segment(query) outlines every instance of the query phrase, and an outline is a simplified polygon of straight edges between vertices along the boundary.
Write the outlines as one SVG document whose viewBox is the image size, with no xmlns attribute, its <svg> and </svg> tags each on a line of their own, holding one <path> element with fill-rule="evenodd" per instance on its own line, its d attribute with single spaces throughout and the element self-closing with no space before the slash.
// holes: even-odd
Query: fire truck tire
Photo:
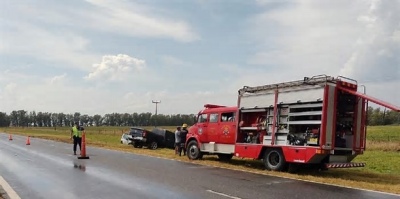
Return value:
<svg viewBox="0 0 400 199">
<path fill-rule="evenodd" d="M 272 150 L 268 150 L 265 152 L 263 161 L 265 166 L 267 170 L 277 171 L 281 171 L 285 169 L 287 165 L 286 161 L 282 152 L 280 149 L 270 149 Z"/>
<path fill-rule="evenodd" d="M 198 146 L 198 145 L 197 141 L 193 140 L 189 142 L 187 146 L 187 154 L 188 158 L 192 160 L 196 160 L 202 158 L 202 154 Z"/>
<path fill-rule="evenodd" d="M 232 159 L 233 155 L 234 154 L 218 154 L 218 156 L 219 160 L 224 161 L 228 161 Z"/>
</svg>

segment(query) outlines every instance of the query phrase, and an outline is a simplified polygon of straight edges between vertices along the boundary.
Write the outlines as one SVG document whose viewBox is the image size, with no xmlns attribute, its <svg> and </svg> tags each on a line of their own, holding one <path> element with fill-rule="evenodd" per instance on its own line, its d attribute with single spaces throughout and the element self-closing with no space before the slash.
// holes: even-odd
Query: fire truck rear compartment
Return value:
<svg viewBox="0 0 400 199">
<path fill-rule="evenodd" d="M 335 134 L 334 145 L 335 149 L 349 149 L 350 151 L 353 149 L 354 133 L 354 120 L 356 116 L 357 100 L 358 98 L 354 95 L 349 94 L 341 91 L 338 91 L 336 111 L 336 117 Z M 358 117 L 362 117 L 359 114 Z M 362 103 L 361 101 L 360 99 L 360 103 Z M 342 152 L 337 152 L 340 153 Z"/>
<path fill-rule="evenodd" d="M 336 109 L 334 132 L 333 140 L 334 146 L 329 157 L 328 161 L 326 163 L 328 168 L 337 168 L 354 167 L 363 166 L 363 164 L 354 164 L 350 163 L 357 155 L 354 150 L 355 136 L 355 130 L 357 117 L 362 117 L 362 114 L 357 115 L 358 103 L 363 103 L 363 100 L 354 95 L 338 90 L 336 98 Z"/>
</svg>

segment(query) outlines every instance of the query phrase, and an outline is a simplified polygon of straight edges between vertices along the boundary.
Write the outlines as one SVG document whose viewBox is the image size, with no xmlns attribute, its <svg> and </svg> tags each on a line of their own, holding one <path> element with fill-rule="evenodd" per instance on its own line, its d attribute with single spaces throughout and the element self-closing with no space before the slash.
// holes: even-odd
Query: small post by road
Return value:
<svg viewBox="0 0 400 199">
<path fill-rule="evenodd" d="M 158 103 L 162 103 L 161 102 L 160 100 L 151 100 L 153 101 L 151 102 L 156 104 L 155 115 L 155 127 L 157 127 L 157 120 L 156 122 L 157 118 L 157 111 Z"/>
</svg>

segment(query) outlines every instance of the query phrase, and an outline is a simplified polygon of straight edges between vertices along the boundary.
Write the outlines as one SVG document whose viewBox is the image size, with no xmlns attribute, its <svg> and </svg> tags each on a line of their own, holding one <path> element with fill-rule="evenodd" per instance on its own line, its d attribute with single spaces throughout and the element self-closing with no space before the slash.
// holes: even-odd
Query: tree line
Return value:
<svg viewBox="0 0 400 199">
<path fill-rule="evenodd" d="M 11 126 L 18 127 L 52 127 L 73 126 L 77 121 L 80 125 L 91 126 L 150 126 L 154 125 L 161 126 L 178 126 L 186 123 L 189 125 L 193 124 L 195 115 L 192 114 L 188 115 L 183 114 L 167 115 L 159 114 L 155 115 L 151 113 L 113 113 L 102 115 L 97 114 L 93 115 L 82 114 L 78 112 L 71 114 L 60 113 L 40 112 L 20 110 L 16 111 L 12 111 L 9 115 L 0 111 L 0 126 L 3 127 Z"/>
<path fill-rule="evenodd" d="M 400 112 L 390 111 L 392 110 L 385 110 L 387 109 L 381 110 L 380 108 L 376 108 L 368 107 L 368 125 L 374 126 L 377 125 L 385 125 L 400 124 Z"/>
<path fill-rule="evenodd" d="M 90 126 L 150 126 L 154 125 L 161 126 L 177 126 L 187 122 L 188 126 L 193 124 L 195 115 L 191 114 L 187 115 L 183 114 L 167 115 L 159 114 L 155 115 L 151 113 L 114 113 L 106 114 L 102 116 L 98 114 L 92 116 L 85 114 L 80 114 L 78 111 L 72 114 L 41 112 L 20 110 L 16 111 L 12 111 L 9 115 L 0 111 L 0 126 L 3 127 L 11 126 L 22 127 L 51 127 L 72 126 L 75 122 L 79 122 L 81 125 Z M 400 124 L 400 113 L 384 109 L 369 107 L 368 110 L 368 125 L 383 125 Z"/>
</svg>

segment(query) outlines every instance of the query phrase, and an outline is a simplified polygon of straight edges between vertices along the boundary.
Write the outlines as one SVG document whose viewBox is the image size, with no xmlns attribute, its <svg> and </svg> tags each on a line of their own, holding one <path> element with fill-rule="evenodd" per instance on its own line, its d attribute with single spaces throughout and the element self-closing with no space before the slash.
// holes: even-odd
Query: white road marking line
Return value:
<svg viewBox="0 0 400 199">
<path fill-rule="evenodd" d="M 19 196 L 12 188 L 5 180 L 1 175 L 0 178 L 0 184 L 7 194 L 10 199 L 22 199 Z"/>
<path fill-rule="evenodd" d="M 193 169 L 207 169 L 212 167 L 202 166 L 191 166 L 186 168 Z"/>
<path fill-rule="evenodd" d="M 218 192 L 211 190 L 205 190 L 208 192 L 222 196 L 234 199 L 241 199 L 241 198 L 233 196 L 219 192 Z"/>
</svg>

